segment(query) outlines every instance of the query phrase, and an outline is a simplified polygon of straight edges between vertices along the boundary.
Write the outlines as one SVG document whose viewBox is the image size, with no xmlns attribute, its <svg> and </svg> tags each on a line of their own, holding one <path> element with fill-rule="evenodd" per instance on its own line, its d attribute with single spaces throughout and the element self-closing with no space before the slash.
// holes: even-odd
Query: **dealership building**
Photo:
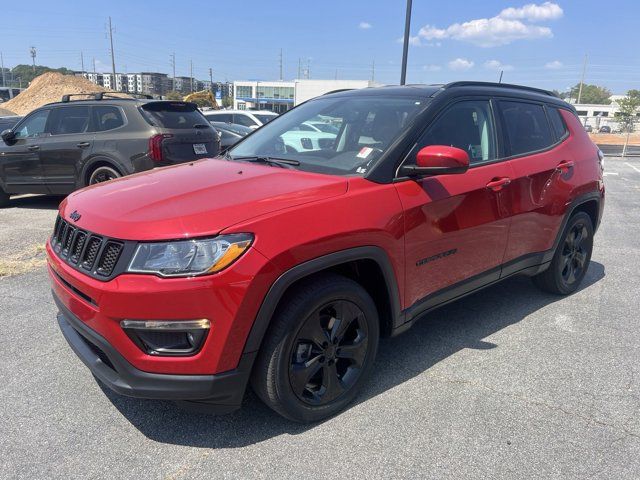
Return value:
<svg viewBox="0 0 640 480">
<path fill-rule="evenodd" d="M 290 81 L 234 81 L 234 109 L 266 109 L 278 113 L 282 113 L 297 105 L 317 96 L 336 90 L 345 89 L 357 89 L 378 86 L 375 82 L 364 80 L 322 80 L 305 79 Z"/>
</svg>

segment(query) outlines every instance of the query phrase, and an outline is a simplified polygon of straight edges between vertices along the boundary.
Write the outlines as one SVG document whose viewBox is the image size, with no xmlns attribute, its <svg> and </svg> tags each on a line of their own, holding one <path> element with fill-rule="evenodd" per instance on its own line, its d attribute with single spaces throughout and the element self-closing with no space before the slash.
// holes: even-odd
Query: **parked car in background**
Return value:
<svg viewBox="0 0 640 480">
<path fill-rule="evenodd" d="M 220 153 L 224 152 L 234 145 L 240 140 L 253 131 L 251 128 L 236 124 L 210 121 L 211 124 L 220 135 Z"/>
<path fill-rule="evenodd" d="M 600 127 L 599 132 L 600 133 L 612 133 L 612 130 L 610 126 L 605 125 L 605 126 Z"/>
<path fill-rule="evenodd" d="M 402 334 L 427 312 L 514 275 L 528 275 L 545 291 L 564 296 L 577 291 L 588 270 L 595 236 L 604 208 L 603 157 L 584 130 L 574 108 L 547 91 L 512 85 L 457 81 L 447 85 L 370 88 L 323 95 L 301 105 L 250 134 L 221 158 L 138 175 L 76 192 L 63 201 L 47 247 L 48 270 L 61 332 L 85 365 L 107 387 L 128 396 L 184 401 L 221 414 L 239 408 L 248 384 L 269 407 L 290 420 L 314 423 L 344 410 L 375 372 L 379 337 Z M 309 133 L 298 128 L 321 113 L 342 127 L 326 149 L 290 153 L 282 143 L 287 132 Z M 398 375 L 405 379 L 406 358 L 397 351 Z"/>
<path fill-rule="evenodd" d="M 114 97 L 100 92 L 89 99 L 73 100 L 66 94 L 62 101 L 46 105 L 33 111 L 12 127 L 2 132 L 0 146 L 0 205 L 8 205 L 9 195 L 28 193 L 68 194 L 76 189 L 156 167 L 176 164 L 218 155 L 220 147 L 219 137 L 194 103 Z"/>
<path fill-rule="evenodd" d="M 203 112 L 206 118 L 211 121 L 236 124 L 256 129 L 279 116 L 276 113 L 264 110 L 215 110 L 213 111 L 207 111 Z"/>
<path fill-rule="evenodd" d="M 20 116 L 3 116 L 1 117 L 0 118 L 0 132 L 1 132 L 7 129 L 10 129 L 16 124 L 24 117 Z"/>
<path fill-rule="evenodd" d="M 585 127 L 584 127 L 586 132 L 588 133 L 592 133 L 593 131 L 593 129 L 591 125 L 585 125 Z"/>
</svg>

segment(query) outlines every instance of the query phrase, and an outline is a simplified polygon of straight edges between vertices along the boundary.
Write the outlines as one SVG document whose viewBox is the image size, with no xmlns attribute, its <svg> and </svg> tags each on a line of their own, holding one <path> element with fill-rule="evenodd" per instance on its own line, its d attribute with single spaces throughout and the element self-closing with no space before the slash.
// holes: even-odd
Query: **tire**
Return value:
<svg viewBox="0 0 640 480">
<path fill-rule="evenodd" d="M 548 269 L 533 277 L 534 284 L 544 291 L 560 295 L 569 295 L 577 290 L 588 269 L 592 253 L 594 233 L 592 221 L 588 214 L 582 212 L 578 212 L 570 218 L 562 234 L 560 242 Z"/>
<path fill-rule="evenodd" d="M 3 208 L 9 206 L 10 200 L 10 195 L 4 192 L 4 191 L 1 186 L 0 189 L 0 208 Z"/>
<path fill-rule="evenodd" d="M 91 173 L 88 180 L 87 185 L 91 185 L 95 184 L 100 183 L 118 178 L 122 176 L 117 170 L 110 166 L 102 165 L 94 169 Z"/>
<path fill-rule="evenodd" d="M 352 402 L 371 373 L 378 346 L 380 328 L 377 310 L 369 294 L 356 282 L 337 274 L 322 274 L 312 278 L 298 286 L 282 300 L 275 314 L 252 372 L 251 384 L 254 390 L 264 403 L 287 419 L 303 423 L 314 422 L 333 416 Z M 350 319 L 346 324 L 344 318 Z"/>
</svg>

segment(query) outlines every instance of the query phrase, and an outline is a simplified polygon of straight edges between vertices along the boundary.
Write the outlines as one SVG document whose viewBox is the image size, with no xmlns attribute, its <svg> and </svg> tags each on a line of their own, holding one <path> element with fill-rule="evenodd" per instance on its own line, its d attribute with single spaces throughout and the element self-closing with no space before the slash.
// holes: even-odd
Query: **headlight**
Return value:
<svg viewBox="0 0 640 480">
<path fill-rule="evenodd" d="M 254 237 L 250 234 L 231 234 L 209 239 L 199 239 L 139 244 L 128 268 L 128 272 L 149 273 L 155 274 L 165 277 L 192 276 L 218 272 L 231 264 L 245 252 L 251 244 Z"/>
</svg>

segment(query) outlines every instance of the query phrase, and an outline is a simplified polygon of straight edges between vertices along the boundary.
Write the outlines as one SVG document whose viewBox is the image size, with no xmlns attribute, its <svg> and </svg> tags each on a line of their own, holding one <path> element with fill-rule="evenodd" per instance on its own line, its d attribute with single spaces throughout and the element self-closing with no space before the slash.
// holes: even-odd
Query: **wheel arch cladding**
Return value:
<svg viewBox="0 0 640 480">
<path fill-rule="evenodd" d="M 574 215 L 578 212 L 585 212 L 590 217 L 594 231 L 597 227 L 598 223 L 599 207 L 599 202 L 595 199 L 591 199 L 579 204 L 572 210 L 571 215 Z"/>
<path fill-rule="evenodd" d="M 245 353 L 259 350 L 266 332 L 278 305 L 288 291 L 300 282 L 320 273 L 331 272 L 339 274 L 356 281 L 371 295 L 379 314 L 381 329 L 381 335 L 389 335 L 393 329 L 402 323 L 401 316 L 399 292 L 394 272 L 387 254 L 379 247 L 367 246 L 369 247 L 358 247 L 325 255 L 299 264 L 286 271 L 274 282 L 262 303 L 246 342 L 244 350 Z"/>
</svg>

